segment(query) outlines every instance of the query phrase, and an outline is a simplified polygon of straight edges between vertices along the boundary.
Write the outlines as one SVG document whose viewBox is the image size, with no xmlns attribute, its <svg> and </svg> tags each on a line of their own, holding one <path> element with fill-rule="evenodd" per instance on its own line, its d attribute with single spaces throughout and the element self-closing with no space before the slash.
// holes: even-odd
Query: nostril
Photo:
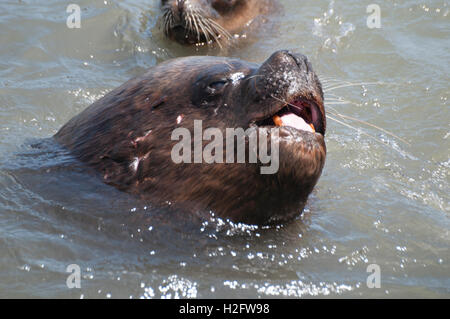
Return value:
<svg viewBox="0 0 450 319">
<path fill-rule="evenodd" d="M 177 1 L 178 11 L 180 15 L 181 15 L 184 10 L 184 6 L 185 0 L 179 0 Z"/>
<path fill-rule="evenodd" d="M 294 53 L 290 53 L 292 52 L 288 51 L 287 54 L 292 57 L 300 69 L 306 69 L 306 70 L 308 74 L 311 70 L 311 66 L 306 56 L 302 54 Z"/>
<path fill-rule="evenodd" d="M 182 24 L 183 20 L 184 10 L 185 12 L 184 4 L 185 6 L 185 0 L 176 0 L 171 3 L 171 13 L 172 11 L 173 24 L 178 25 L 178 24 Z"/>
</svg>

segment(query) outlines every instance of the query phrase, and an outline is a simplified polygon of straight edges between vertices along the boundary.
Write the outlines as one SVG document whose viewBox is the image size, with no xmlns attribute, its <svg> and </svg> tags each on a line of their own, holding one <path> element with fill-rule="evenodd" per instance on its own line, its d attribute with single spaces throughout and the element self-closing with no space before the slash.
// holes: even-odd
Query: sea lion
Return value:
<svg viewBox="0 0 450 319">
<path fill-rule="evenodd" d="M 161 0 L 161 8 L 163 13 L 162 18 L 162 25 L 165 35 L 169 38 L 186 45 L 194 44 L 217 43 L 222 47 L 221 43 L 226 43 L 238 36 L 244 29 L 249 27 L 256 19 L 266 15 L 275 9 L 275 0 Z"/>
<path fill-rule="evenodd" d="M 155 202 L 189 203 L 197 209 L 214 212 L 218 216 L 237 222 L 262 225 L 282 223 L 300 215 L 308 197 L 319 178 L 325 162 L 326 148 L 324 139 L 326 122 L 322 87 L 310 64 L 305 56 L 287 51 L 277 51 L 266 61 L 260 65 L 231 58 L 199 56 L 174 59 L 162 63 L 113 90 L 66 123 L 53 137 L 81 160 L 99 172 L 106 183 Z M 204 128 L 217 128 L 225 137 L 227 128 L 251 129 L 260 134 L 258 138 L 271 146 L 278 145 L 279 154 L 277 171 L 273 174 L 261 174 L 262 163 L 259 158 L 257 163 L 200 163 L 190 162 L 175 163 L 173 157 L 174 147 L 180 144 L 173 137 L 174 130 L 182 128 L 194 132 L 195 122 L 201 120 Z M 195 158 L 196 144 L 189 142 L 189 158 Z M 249 143 L 250 138 L 245 137 L 246 154 L 250 154 Z M 203 148 L 209 141 L 202 141 Z M 278 142 L 272 145 L 268 140 Z"/>
</svg>

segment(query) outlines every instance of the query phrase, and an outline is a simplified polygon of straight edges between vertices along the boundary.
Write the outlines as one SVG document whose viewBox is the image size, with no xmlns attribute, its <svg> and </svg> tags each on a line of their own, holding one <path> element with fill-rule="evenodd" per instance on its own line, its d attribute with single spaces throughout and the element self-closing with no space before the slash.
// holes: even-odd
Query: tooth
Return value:
<svg viewBox="0 0 450 319">
<path fill-rule="evenodd" d="M 276 126 L 282 126 L 283 124 L 281 117 L 277 115 L 274 115 L 273 118 L 273 120 Z"/>
</svg>

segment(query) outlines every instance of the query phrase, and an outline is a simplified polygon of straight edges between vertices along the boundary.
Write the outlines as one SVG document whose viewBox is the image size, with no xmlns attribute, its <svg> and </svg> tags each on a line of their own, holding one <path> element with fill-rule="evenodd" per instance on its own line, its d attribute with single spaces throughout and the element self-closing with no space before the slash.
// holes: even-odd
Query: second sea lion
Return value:
<svg viewBox="0 0 450 319">
<path fill-rule="evenodd" d="M 180 43 L 189 45 L 193 44 L 218 43 L 220 46 L 239 36 L 240 33 L 251 25 L 255 20 L 264 16 L 274 10 L 275 6 L 275 0 L 161 0 L 161 7 L 163 12 L 162 23 L 164 34 L 168 37 Z"/>
</svg>

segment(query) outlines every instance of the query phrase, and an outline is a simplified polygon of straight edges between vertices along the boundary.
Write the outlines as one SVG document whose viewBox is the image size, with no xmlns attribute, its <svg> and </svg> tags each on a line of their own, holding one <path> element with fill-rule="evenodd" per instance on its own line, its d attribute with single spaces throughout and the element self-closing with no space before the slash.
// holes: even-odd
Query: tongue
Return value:
<svg viewBox="0 0 450 319">
<path fill-rule="evenodd" d="M 315 131 L 312 125 L 308 124 L 300 117 L 292 113 L 288 113 L 286 114 L 281 116 L 274 116 L 274 121 L 277 126 L 290 126 L 296 129 L 305 131 L 312 132 L 314 133 Z"/>
</svg>

